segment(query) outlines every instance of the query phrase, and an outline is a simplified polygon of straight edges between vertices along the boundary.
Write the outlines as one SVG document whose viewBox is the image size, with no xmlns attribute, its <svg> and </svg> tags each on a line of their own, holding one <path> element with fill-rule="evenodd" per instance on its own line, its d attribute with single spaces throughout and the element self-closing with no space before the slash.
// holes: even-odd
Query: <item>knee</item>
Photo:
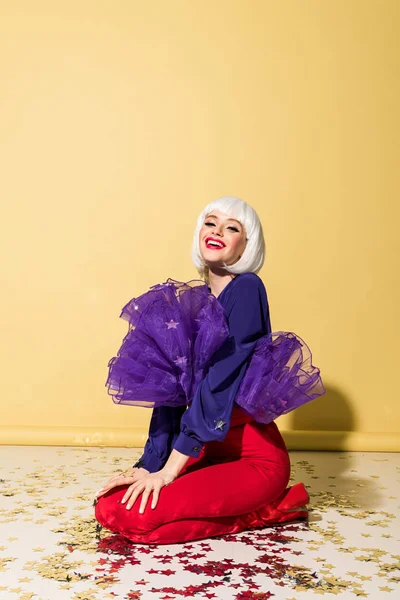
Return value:
<svg viewBox="0 0 400 600">
<path fill-rule="evenodd" d="M 119 503 L 117 509 L 117 518 L 121 526 L 124 531 L 141 535 L 150 533 L 160 525 L 159 518 L 156 517 L 160 515 L 160 509 L 158 505 L 155 509 L 151 509 L 150 500 L 147 504 L 143 514 L 139 513 L 139 510 L 141 502 L 141 497 L 139 497 L 130 509 L 126 509 L 126 505 Z"/>
<path fill-rule="evenodd" d="M 111 502 L 106 500 L 101 496 L 97 501 L 94 510 L 94 515 L 99 524 L 106 528 L 110 529 L 110 525 L 113 518 L 113 508 Z"/>
<path fill-rule="evenodd" d="M 94 511 L 96 520 L 104 527 L 113 531 L 116 531 L 117 519 L 117 509 L 123 496 L 125 489 L 117 488 L 98 498 Z"/>
<path fill-rule="evenodd" d="M 148 533 L 156 527 L 154 516 L 154 511 L 148 502 L 144 513 L 140 515 L 139 511 L 141 498 L 139 497 L 130 509 L 126 509 L 126 504 L 121 503 L 126 487 L 119 491 L 112 491 L 100 497 L 95 507 L 95 517 L 100 524 L 111 531 L 123 534 L 143 534 Z"/>
</svg>

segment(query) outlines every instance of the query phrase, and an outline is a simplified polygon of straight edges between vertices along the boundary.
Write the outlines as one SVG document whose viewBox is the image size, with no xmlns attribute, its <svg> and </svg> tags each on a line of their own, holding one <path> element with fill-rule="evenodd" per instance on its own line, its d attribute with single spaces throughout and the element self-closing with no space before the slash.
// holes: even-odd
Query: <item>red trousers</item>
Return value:
<svg viewBox="0 0 400 600">
<path fill-rule="evenodd" d="M 170 544 L 206 538 L 262 527 L 273 524 L 307 518 L 309 512 L 302 506 L 310 500 L 302 483 L 286 489 L 290 475 L 290 459 L 283 439 L 275 423 L 260 424 L 248 417 L 236 407 L 232 416 L 231 426 L 223 442 L 210 442 L 205 444 L 199 457 L 190 459 L 175 481 L 161 490 L 159 500 L 155 509 L 151 509 L 151 496 L 143 514 L 139 514 L 141 495 L 129 511 L 121 502 L 127 486 L 116 487 L 100 497 L 95 508 L 95 517 L 102 526 L 137 543 L 148 544 Z"/>
</svg>

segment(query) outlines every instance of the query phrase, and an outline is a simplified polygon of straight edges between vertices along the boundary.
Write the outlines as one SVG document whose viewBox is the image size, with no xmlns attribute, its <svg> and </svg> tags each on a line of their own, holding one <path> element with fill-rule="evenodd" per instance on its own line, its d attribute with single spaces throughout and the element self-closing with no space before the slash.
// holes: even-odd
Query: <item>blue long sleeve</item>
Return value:
<svg viewBox="0 0 400 600">
<path fill-rule="evenodd" d="M 142 456 L 134 466 L 142 467 L 151 472 L 159 471 L 164 465 L 173 448 L 188 456 L 198 456 L 205 442 L 215 440 L 223 440 L 229 429 L 234 400 L 255 345 L 259 338 L 271 332 L 271 328 L 267 296 L 263 281 L 254 273 L 244 273 L 233 279 L 224 289 L 218 298 L 226 313 L 230 336 L 213 357 L 213 363 L 206 376 L 200 384 L 189 407 L 162 407 L 154 408 L 150 424 L 148 439 Z"/>
<path fill-rule="evenodd" d="M 137 467 L 142 467 L 146 469 L 150 472 L 156 472 L 163 468 L 169 456 L 175 441 L 180 432 L 180 424 L 182 415 L 186 409 L 186 406 L 171 407 L 165 406 L 161 406 L 153 409 L 149 430 L 148 439 L 145 445 L 143 454 L 139 460 L 132 466 Z"/>
<path fill-rule="evenodd" d="M 228 321 L 230 336 L 214 356 L 213 364 L 198 388 L 191 404 L 182 416 L 180 425 L 181 431 L 173 445 L 176 450 L 188 456 L 198 456 L 203 445 L 209 441 L 223 440 L 229 430 L 234 400 L 257 340 L 271 331 L 267 294 L 262 280 L 255 273 L 246 273 L 238 276 L 229 283 L 218 298 L 225 309 Z"/>
</svg>

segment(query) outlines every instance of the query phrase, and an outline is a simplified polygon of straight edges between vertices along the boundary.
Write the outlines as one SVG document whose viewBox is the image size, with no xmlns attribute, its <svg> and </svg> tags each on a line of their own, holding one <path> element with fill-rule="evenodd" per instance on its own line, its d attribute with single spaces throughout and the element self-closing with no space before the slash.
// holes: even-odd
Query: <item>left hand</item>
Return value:
<svg viewBox="0 0 400 600">
<path fill-rule="evenodd" d="M 126 471 L 123 473 L 119 473 L 113 476 L 101 489 L 97 491 L 95 495 L 97 500 L 99 496 L 103 495 L 112 489 L 116 487 L 134 483 L 148 474 L 149 474 L 149 471 L 143 468 L 139 468 L 133 467 L 130 471 Z"/>
<path fill-rule="evenodd" d="M 127 511 L 131 508 L 138 497 L 142 493 L 141 505 L 140 503 L 139 513 L 143 514 L 147 504 L 150 494 L 153 494 L 151 506 L 153 510 L 157 505 L 161 489 L 174 481 L 175 477 L 171 472 L 161 469 L 160 471 L 146 475 L 136 482 L 131 485 L 126 491 L 124 496 L 121 501 L 122 505 L 127 502 L 126 507 Z"/>
</svg>

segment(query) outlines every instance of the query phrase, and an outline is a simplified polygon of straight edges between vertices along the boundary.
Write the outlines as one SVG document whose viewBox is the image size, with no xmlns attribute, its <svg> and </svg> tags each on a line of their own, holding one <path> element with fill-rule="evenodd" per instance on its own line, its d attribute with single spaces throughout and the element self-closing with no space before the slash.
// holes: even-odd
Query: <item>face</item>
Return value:
<svg viewBox="0 0 400 600">
<path fill-rule="evenodd" d="M 206 217 L 199 235 L 199 245 L 202 256 L 207 264 L 217 266 L 224 262 L 229 265 L 235 264 L 242 254 L 246 246 L 246 233 L 244 227 L 240 222 L 225 214 L 217 210 L 213 209 Z"/>
</svg>

